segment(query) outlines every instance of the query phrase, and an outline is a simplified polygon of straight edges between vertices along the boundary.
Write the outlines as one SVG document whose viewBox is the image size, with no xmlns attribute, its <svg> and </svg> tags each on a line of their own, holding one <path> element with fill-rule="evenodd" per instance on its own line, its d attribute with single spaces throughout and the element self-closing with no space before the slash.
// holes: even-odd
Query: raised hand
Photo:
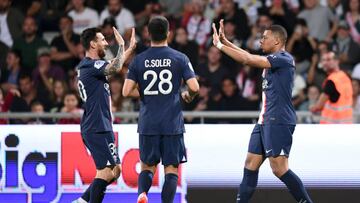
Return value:
<svg viewBox="0 0 360 203">
<path fill-rule="evenodd" d="M 191 94 L 187 91 L 185 91 L 181 93 L 181 95 L 183 99 L 186 103 L 190 103 L 194 98 L 189 95 Z"/>
<path fill-rule="evenodd" d="M 219 35 L 220 41 L 224 42 L 225 41 L 227 40 L 225 36 L 224 29 L 224 22 L 223 24 L 224 20 L 222 18 L 220 21 Z"/>
<path fill-rule="evenodd" d="M 216 46 L 220 40 L 219 36 L 217 32 L 215 24 L 213 22 L 212 26 L 213 30 L 213 45 L 215 45 Z"/>
<path fill-rule="evenodd" d="M 113 30 L 115 38 L 119 46 L 124 46 L 124 41 L 122 37 L 115 27 L 113 27 Z"/>
<path fill-rule="evenodd" d="M 136 47 L 136 43 L 137 43 L 135 35 L 135 28 L 132 28 L 131 36 L 130 40 L 129 49 L 130 49 L 134 50 Z"/>
</svg>

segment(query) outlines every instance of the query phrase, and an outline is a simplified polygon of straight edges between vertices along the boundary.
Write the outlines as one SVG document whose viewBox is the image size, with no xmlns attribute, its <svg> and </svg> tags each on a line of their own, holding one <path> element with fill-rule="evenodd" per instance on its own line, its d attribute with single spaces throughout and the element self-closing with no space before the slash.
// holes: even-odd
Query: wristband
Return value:
<svg viewBox="0 0 360 203">
<path fill-rule="evenodd" d="M 224 45 L 219 41 L 218 41 L 216 45 L 216 46 L 220 51 Z"/>
</svg>

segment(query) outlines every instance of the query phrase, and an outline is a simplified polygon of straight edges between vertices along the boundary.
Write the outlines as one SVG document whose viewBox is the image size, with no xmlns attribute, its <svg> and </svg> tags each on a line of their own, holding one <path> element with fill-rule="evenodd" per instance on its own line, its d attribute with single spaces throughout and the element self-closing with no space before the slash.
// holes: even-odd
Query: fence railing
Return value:
<svg viewBox="0 0 360 203">
<path fill-rule="evenodd" d="M 259 115 L 259 111 L 184 111 L 183 113 L 185 118 L 200 118 L 200 123 L 204 123 L 206 119 L 252 119 L 256 120 Z M 51 113 L 47 112 L 43 113 L 19 112 L 8 112 L 6 113 L 0 113 L 0 119 L 38 119 L 45 118 L 49 119 L 72 118 L 78 118 L 82 116 L 81 114 L 69 113 Z M 315 123 L 319 120 L 319 116 L 307 111 L 298 111 L 297 113 L 298 123 L 302 123 L 315 122 Z M 139 112 L 114 112 L 114 117 L 125 119 L 133 119 L 133 120 L 137 119 Z M 354 113 L 354 121 L 360 121 L 360 113 Z"/>
</svg>

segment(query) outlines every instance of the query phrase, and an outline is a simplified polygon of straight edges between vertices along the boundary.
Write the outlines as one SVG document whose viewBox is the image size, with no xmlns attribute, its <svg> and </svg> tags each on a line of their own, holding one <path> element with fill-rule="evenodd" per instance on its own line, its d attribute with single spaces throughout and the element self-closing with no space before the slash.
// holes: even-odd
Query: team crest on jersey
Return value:
<svg viewBox="0 0 360 203">
<path fill-rule="evenodd" d="M 94 66 L 96 69 L 100 69 L 105 63 L 105 61 L 101 60 L 97 60 L 96 62 L 95 60 Z"/>
</svg>

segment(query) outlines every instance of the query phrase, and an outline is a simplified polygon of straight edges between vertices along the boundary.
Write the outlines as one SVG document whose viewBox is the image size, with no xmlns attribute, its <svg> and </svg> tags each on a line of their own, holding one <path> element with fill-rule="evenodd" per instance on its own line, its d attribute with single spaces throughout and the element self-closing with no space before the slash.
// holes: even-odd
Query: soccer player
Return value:
<svg viewBox="0 0 360 203">
<path fill-rule="evenodd" d="M 142 53 L 136 56 L 130 65 L 128 75 L 124 83 L 123 92 L 123 96 L 135 96 L 139 94 L 141 99 L 140 113 L 138 123 L 139 142 L 141 166 L 141 172 L 138 179 L 138 203 L 147 203 L 147 194 L 152 184 L 153 176 L 156 170 L 157 165 L 161 159 L 165 172 L 165 182 L 164 182 L 161 195 L 162 203 L 172 203 L 176 192 L 178 177 L 178 165 L 187 161 L 183 135 L 184 131 L 184 121 L 181 108 L 180 88 L 183 79 L 189 88 L 181 93 L 182 98 L 187 102 L 191 102 L 198 93 L 199 89 L 199 85 L 195 77 L 194 71 L 190 62 L 187 56 L 167 46 L 167 40 L 169 33 L 169 24 L 166 18 L 159 16 L 155 16 L 149 21 L 148 28 L 151 39 L 151 47 Z"/>
<path fill-rule="evenodd" d="M 263 34 L 260 42 L 263 52 L 269 54 L 266 56 L 254 55 L 249 53 L 242 49 L 237 47 L 226 39 L 223 29 L 223 19 L 220 23 L 219 35 L 214 24 L 213 25 L 213 44 L 223 52 L 239 62 L 254 67 L 263 68 L 262 79 L 262 107 L 258 122 L 255 126 L 251 135 L 245 165 L 243 179 L 239 187 L 239 191 L 237 197 L 237 203 L 248 203 L 257 185 L 258 177 L 258 170 L 265 159 L 269 158 L 271 168 L 273 172 L 287 187 L 298 203 L 313 203 L 306 191 L 302 182 L 296 174 L 289 169 L 288 160 L 292 143 L 292 135 L 294 131 L 296 123 L 296 114 L 291 101 L 291 94 L 293 85 L 295 66 L 293 57 L 289 53 L 285 51 L 285 47 L 287 36 L 287 32 L 282 26 L 276 25 L 272 25 L 265 30 Z"/>
<path fill-rule="evenodd" d="M 105 56 L 105 50 L 108 44 L 99 28 L 88 28 L 82 32 L 81 40 L 86 52 L 85 58 L 80 63 L 77 68 L 78 86 L 80 96 L 84 103 L 84 113 L 81 122 L 81 133 L 84 143 L 91 153 L 97 169 L 95 178 L 89 187 L 76 202 L 88 202 L 95 203 L 102 202 L 105 194 L 106 187 L 114 181 L 120 176 L 121 170 L 120 160 L 118 155 L 112 127 L 112 121 L 110 101 L 110 92 L 107 77 L 115 74 L 120 71 L 124 62 L 135 48 L 135 35 L 133 29 L 132 37 L 129 47 L 124 54 L 124 40 L 115 28 L 113 28 L 114 34 L 119 47 L 116 57 L 109 63 L 102 58 Z"/>
</svg>

